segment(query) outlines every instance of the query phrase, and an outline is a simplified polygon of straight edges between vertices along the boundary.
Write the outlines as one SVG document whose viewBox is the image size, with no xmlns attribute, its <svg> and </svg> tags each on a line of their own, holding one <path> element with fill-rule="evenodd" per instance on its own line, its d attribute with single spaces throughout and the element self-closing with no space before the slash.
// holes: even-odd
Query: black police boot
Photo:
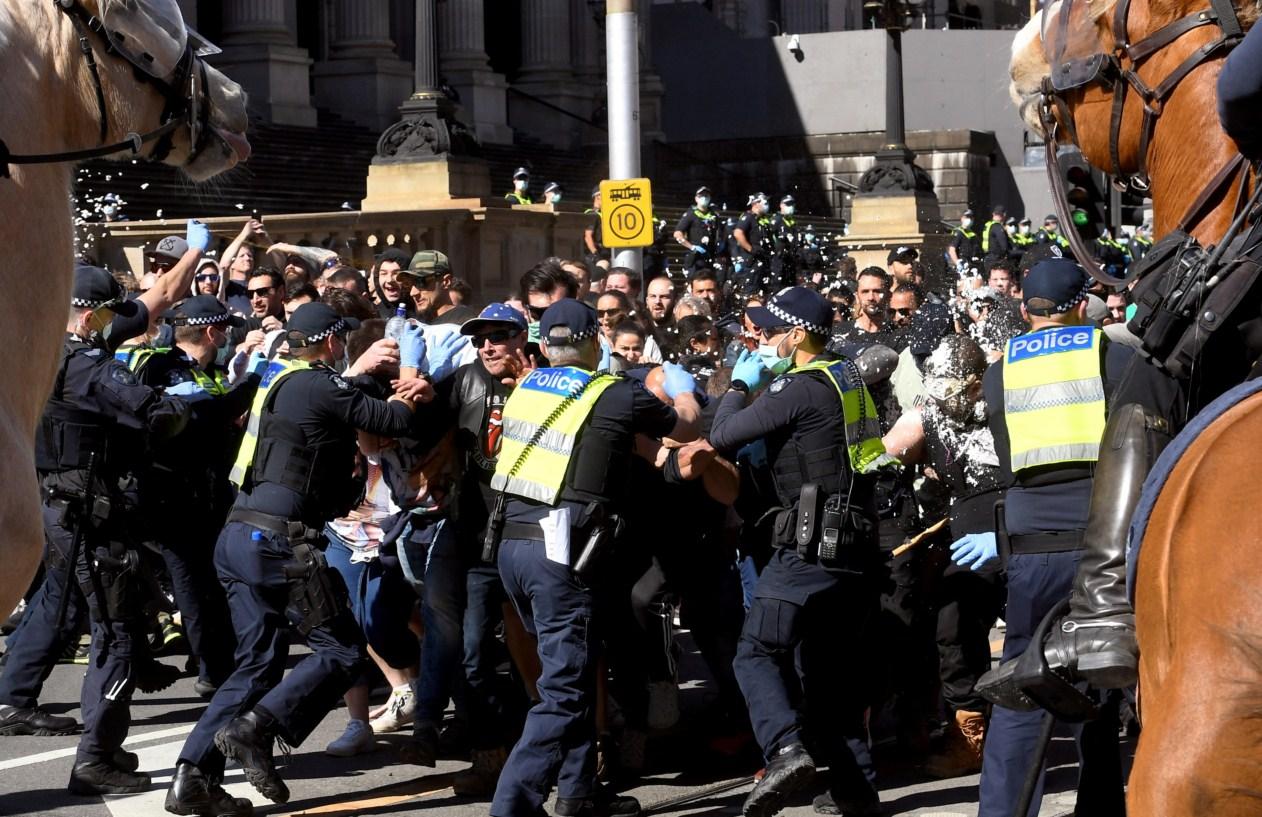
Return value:
<svg viewBox="0 0 1262 817">
<path fill-rule="evenodd" d="M 1134 632 L 1134 616 L 1126 590 L 1126 546 L 1129 527 L 1147 473 L 1170 438 L 1168 421 L 1134 403 L 1116 408 L 1108 419 L 1098 460 L 1084 540 L 1084 553 L 1076 574 L 1068 613 L 1043 644 L 1031 643 L 1029 650 L 1042 649 L 1049 668 L 1071 681 L 1082 680 L 1099 689 L 1122 688 L 1136 682 L 1139 651 Z M 1015 658 L 983 675 L 975 689 L 990 701 L 1013 709 L 1031 709 L 1032 701 L 1021 690 L 1035 684 L 1015 671 Z"/>
<path fill-rule="evenodd" d="M 76 763 L 73 767 L 67 789 L 72 794 L 83 796 L 92 796 L 110 794 L 124 794 L 144 792 L 151 786 L 151 780 L 149 775 L 142 773 L 125 771 L 105 762 L 91 761 Z"/>
<path fill-rule="evenodd" d="M 0 735 L 10 736 L 23 735 L 48 736 L 69 735 L 79 731 L 79 723 L 72 717 L 52 715 L 38 707 L 22 707 L 0 706 Z"/>
<path fill-rule="evenodd" d="M 179 815 L 199 815 L 203 817 L 250 817 L 253 813 L 253 805 L 248 799 L 231 797 L 219 784 L 209 782 L 201 770 L 192 763 L 182 762 L 177 765 L 171 786 L 165 800 L 165 811 Z"/>
<path fill-rule="evenodd" d="M 273 761 L 272 750 L 275 733 L 270 718 L 266 719 L 256 710 L 252 710 L 236 718 L 214 735 L 215 746 L 228 758 L 235 760 L 242 766 L 248 781 L 261 794 L 276 803 L 286 803 L 291 795 L 285 783 L 278 774 Z"/>
<path fill-rule="evenodd" d="M 640 804 L 635 798 L 616 794 L 603 786 L 598 786 L 591 796 L 584 798 L 557 798 L 554 810 L 556 817 L 638 817 L 642 812 Z"/>
<path fill-rule="evenodd" d="M 799 743 L 792 743 L 780 749 L 768 762 L 764 775 L 757 783 L 745 802 L 742 811 L 743 817 L 771 817 L 783 808 L 789 796 L 810 783 L 815 773 L 815 763 L 803 745 Z"/>
<path fill-rule="evenodd" d="M 813 810 L 816 814 L 833 815 L 840 815 L 844 817 L 880 817 L 885 813 L 878 799 L 859 802 L 838 798 L 831 792 L 826 792 L 815 797 L 812 803 Z"/>
<path fill-rule="evenodd" d="M 436 766 L 439 750 L 440 739 L 437 729 L 431 724 L 418 724 L 415 728 L 413 738 L 402 745 L 399 751 L 401 759 L 407 763 L 432 768 Z"/>
<path fill-rule="evenodd" d="M 176 682 L 182 675 L 181 670 L 174 666 L 164 664 L 151 658 L 146 658 L 135 661 L 132 671 L 135 687 L 143 693 L 152 693 L 164 690 Z"/>
<path fill-rule="evenodd" d="M 213 697 L 220 685 L 208 680 L 199 678 L 194 684 L 194 692 L 204 699 L 209 700 Z"/>
<path fill-rule="evenodd" d="M 126 772 L 135 772 L 139 766 L 139 759 L 136 754 L 119 748 L 115 750 L 111 758 L 112 765 Z"/>
</svg>

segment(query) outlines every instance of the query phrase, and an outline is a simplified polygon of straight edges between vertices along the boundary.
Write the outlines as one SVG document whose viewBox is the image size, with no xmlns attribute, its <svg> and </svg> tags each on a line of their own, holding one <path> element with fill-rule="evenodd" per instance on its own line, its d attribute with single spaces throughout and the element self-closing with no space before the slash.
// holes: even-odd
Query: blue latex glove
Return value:
<svg viewBox="0 0 1262 817">
<path fill-rule="evenodd" d="M 667 362 L 662 364 L 662 369 L 664 373 L 663 389 L 672 400 L 682 393 L 693 393 L 696 389 L 695 378 L 679 364 Z"/>
<path fill-rule="evenodd" d="M 469 341 L 467 337 L 459 334 L 452 334 L 435 343 L 429 350 L 427 355 L 428 365 L 427 370 L 433 382 L 439 382 L 454 372 L 459 365 L 457 359 L 460 354 L 468 345 Z"/>
<path fill-rule="evenodd" d="M 193 381 L 186 381 L 169 387 L 165 388 L 165 394 L 179 397 L 187 402 L 192 403 L 211 398 L 213 396 L 208 392 L 199 384 Z"/>
<path fill-rule="evenodd" d="M 608 371 L 612 365 L 612 357 L 611 348 L 607 345 L 603 343 L 601 345 L 601 357 L 597 367 L 597 371 Z"/>
<path fill-rule="evenodd" d="M 269 364 L 269 359 L 262 351 L 256 351 L 252 353 L 247 361 L 246 370 L 246 374 L 255 374 L 261 377 L 266 370 Z"/>
<path fill-rule="evenodd" d="M 756 352 L 744 348 L 738 357 L 731 374 L 731 380 L 739 380 L 745 383 L 751 391 L 755 391 L 765 386 L 770 379 L 771 373 Z"/>
<path fill-rule="evenodd" d="M 960 566 L 966 566 L 971 565 L 971 570 L 977 571 L 998 557 L 996 534 L 993 532 L 968 534 L 958 539 L 950 546 L 951 556 L 954 563 Z"/>
<path fill-rule="evenodd" d="M 191 249 L 195 249 L 203 253 L 209 244 L 211 236 L 208 227 L 200 221 L 192 219 L 187 220 L 186 237 L 186 241 Z"/>
<path fill-rule="evenodd" d="M 693 250 L 696 254 L 703 255 L 707 253 L 705 246 L 698 244 L 693 244 Z"/>
<path fill-rule="evenodd" d="M 424 325 L 409 322 L 405 325 L 402 333 L 398 341 L 401 367 L 409 367 L 421 370 L 427 351 L 427 346 L 424 334 Z"/>
</svg>

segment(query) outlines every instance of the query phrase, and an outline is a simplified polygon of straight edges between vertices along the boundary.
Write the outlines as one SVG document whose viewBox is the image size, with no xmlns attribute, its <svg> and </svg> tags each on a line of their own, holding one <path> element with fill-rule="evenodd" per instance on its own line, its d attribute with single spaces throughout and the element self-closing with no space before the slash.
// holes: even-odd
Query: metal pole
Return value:
<svg viewBox="0 0 1262 817">
<path fill-rule="evenodd" d="M 612 180 L 638 178 L 640 173 L 638 30 L 638 16 L 635 10 L 635 0 L 606 0 L 607 93 L 608 107 L 609 175 Z M 612 265 L 628 267 L 642 274 L 642 250 L 638 248 L 617 250 L 613 256 Z"/>
<path fill-rule="evenodd" d="M 904 108 L 903 70 L 901 47 L 901 29 L 887 25 L 886 73 L 886 149 L 903 148 L 905 141 Z"/>
</svg>

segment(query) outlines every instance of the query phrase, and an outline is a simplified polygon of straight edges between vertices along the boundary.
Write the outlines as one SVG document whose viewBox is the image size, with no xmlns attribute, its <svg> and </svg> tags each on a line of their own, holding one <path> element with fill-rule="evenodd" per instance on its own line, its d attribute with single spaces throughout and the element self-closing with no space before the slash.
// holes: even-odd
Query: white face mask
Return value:
<svg viewBox="0 0 1262 817">
<path fill-rule="evenodd" d="M 519 192 L 523 192 L 527 189 L 528 185 L 528 181 L 523 179 L 514 180 L 514 188 Z"/>
<path fill-rule="evenodd" d="M 555 204 L 561 202 L 562 198 L 562 193 L 551 193 L 549 199 L 550 203 Z"/>
<path fill-rule="evenodd" d="M 703 209 L 707 209 L 710 204 L 710 198 L 705 196 L 696 198 L 696 202 L 699 208 Z"/>
<path fill-rule="evenodd" d="M 1020 234 L 1024 236 L 1028 235 L 1030 232 L 1030 225 L 1026 224 L 1027 225 L 1020 225 L 1019 230 Z"/>
<path fill-rule="evenodd" d="M 788 215 L 793 215 L 795 211 L 795 206 L 791 205 L 786 206 L 782 207 L 783 214 Z"/>
<path fill-rule="evenodd" d="M 1010 235 L 1012 235 L 1015 231 L 1015 227 L 1008 225 L 1010 226 L 1005 226 L 1005 231 Z"/>
<path fill-rule="evenodd" d="M 969 217 L 961 219 L 961 226 L 964 230 L 970 228 L 973 224 L 973 219 Z"/>
</svg>

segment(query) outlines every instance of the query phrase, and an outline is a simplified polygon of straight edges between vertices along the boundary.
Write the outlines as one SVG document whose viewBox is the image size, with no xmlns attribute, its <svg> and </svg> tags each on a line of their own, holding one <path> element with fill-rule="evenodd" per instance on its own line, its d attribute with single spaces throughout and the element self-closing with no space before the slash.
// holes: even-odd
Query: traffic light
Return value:
<svg viewBox="0 0 1262 817">
<path fill-rule="evenodd" d="M 1077 150 L 1072 150 L 1058 155 L 1057 162 L 1065 182 L 1066 196 L 1073 218 L 1074 226 L 1085 239 L 1096 239 L 1108 224 L 1108 185 L 1107 176 L 1091 167 Z M 1062 229 L 1069 229 L 1071 225 L 1062 225 Z"/>
</svg>

